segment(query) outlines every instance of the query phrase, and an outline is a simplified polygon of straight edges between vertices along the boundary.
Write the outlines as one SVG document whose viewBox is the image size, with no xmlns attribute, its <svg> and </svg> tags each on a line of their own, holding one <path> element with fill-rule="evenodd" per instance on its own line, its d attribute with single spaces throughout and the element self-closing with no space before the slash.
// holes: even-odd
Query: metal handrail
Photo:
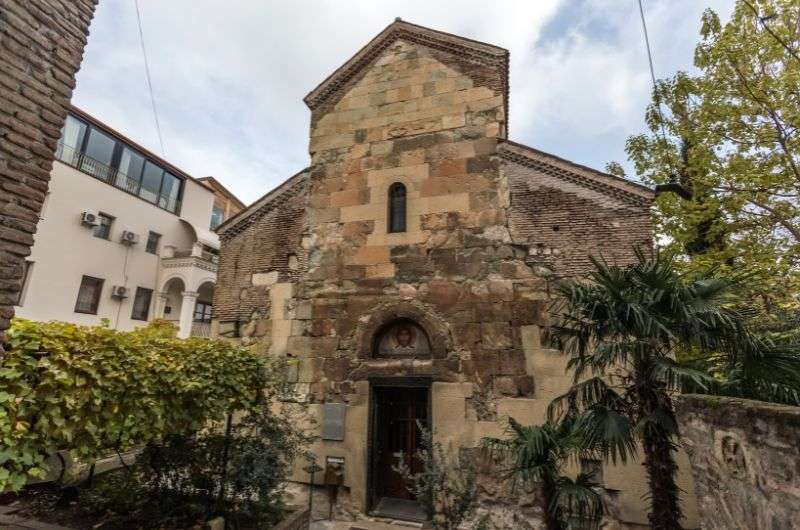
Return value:
<svg viewBox="0 0 800 530">
<path fill-rule="evenodd" d="M 59 141 L 55 155 L 58 160 L 84 173 L 133 195 L 139 196 L 139 181 L 131 178 L 124 172 L 102 163 L 77 150 Z M 177 213 L 181 203 L 179 199 L 173 199 L 163 196 L 159 196 L 156 205 L 173 213 Z"/>
</svg>

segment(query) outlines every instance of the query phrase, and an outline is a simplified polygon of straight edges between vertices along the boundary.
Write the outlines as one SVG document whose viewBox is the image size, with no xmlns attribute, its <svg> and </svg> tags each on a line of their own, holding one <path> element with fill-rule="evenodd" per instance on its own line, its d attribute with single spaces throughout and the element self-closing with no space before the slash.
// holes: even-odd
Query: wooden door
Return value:
<svg viewBox="0 0 800 530">
<path fill-rule="evenodd" d="M 373 446 L 375 464 L 374 468 L 375 500 L 386 497 L 414 500 L 401 475 L 394 470 L 400 454 L 413 473 L 421 472 L 421 464 L 414 454 L 422 445 L 421 434 L 417 426 L 418 422 L 427 427 L 428 423 L 428 388 L 407 388 L 391 387 L 375 389 L 375 428 Z"/>
</svg>

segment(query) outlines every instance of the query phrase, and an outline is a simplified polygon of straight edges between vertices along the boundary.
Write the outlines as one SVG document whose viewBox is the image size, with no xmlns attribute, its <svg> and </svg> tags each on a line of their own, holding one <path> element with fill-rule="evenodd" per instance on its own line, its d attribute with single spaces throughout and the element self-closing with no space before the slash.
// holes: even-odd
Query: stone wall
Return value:
<svg viewBox="0 0 800 530">
<path fill-rule="evenodd" d="M 707 530 L 722 530 L 781 529 L 800 528 L 800 408 L 741 399 L 688 395 L 676 400 L 684 447 L 690 458 L 699 506 L 702 527 Z"/>
<path fill-rule="evenodd" d="M 511 211 L 509 226 L 514 240 L 529 247 L 528 265 L 545 267 L 559 276 L 582 276 L 594 268 L 589 257 L 600 258 L 611 264 L 626 264 L 635 260 L 635 249 L 649 250 L 652 246 L 649 200 L 644 194 L 623 192 L 610 183 L 603 186 L 596 173 L 529 148 L 512 147 L 502 152 L 509 155 L 505 170 L 511 192 Z M 588 181 L 575 182 L 568 174 L 591 172 Z"/>
<path fill-rule="evenodd" d="M 302 246 L 302 239 L 306 228 L 305 211 L 306 205 L 307 173 L 303 171 L 294 176 L 278 189 L 261 199 L 262 205 L 244 212 L 244 219 L 238 219 L 234 228 L 222 233 L 221 240 L 224 251 L 220 253 L 218 284 L 225 288 L 215 290 L 214 310 L 217 321 L 226 323 L 218 331 L 223 336 L 247 334 L 248 330 L 234 330 L 234 323 L 245 324 L 270 318 L 269 291 L 272 286 L 279 283 L 296 283 L 306 266 L 306 253 Z"/>
<path fill-rule="evenodd" d="M 89 28 L 97 0 L 1 0 L 0 5 L 0 352 L 2 347 L 2 332 L 7 328 L 20 292 L 25 257 L 29 255 L 41 208 L 46 194 L 56 146 L 75 84 L 75 75 L 80 66 Z"/>
</svg>

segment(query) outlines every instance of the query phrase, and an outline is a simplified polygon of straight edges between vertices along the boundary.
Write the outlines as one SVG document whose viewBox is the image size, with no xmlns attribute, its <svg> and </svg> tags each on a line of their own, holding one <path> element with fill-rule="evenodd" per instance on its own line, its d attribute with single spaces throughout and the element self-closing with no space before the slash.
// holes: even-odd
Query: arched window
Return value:
<svg viewBox="0 0 800 530">
<path fill-rule="evenodd" d="M 398 182 L 391 185 L 388 193 L 389 197 L 388 214 L 388 232 L 393 233 L 406 231 L 406 188 L 403 184 Z"/>
</svg>

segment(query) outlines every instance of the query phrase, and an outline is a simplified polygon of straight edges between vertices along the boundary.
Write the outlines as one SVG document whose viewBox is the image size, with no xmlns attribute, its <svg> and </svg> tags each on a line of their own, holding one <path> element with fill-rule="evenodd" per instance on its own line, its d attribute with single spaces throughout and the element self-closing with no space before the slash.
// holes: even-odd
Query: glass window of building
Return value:
<svg viewBox="0 0 800 530">
<path fill-rule="evenodd" d="M 212 209 L 210 228 L 213 230 L 220 226 L 224 220 L 224 210 L 218 206 L 214 206 Z"/>
<path fill-rule="evenodd" d="M 160 192 L 159 202 L 159 206 L 170 211 L 176 211 L 178 203 L 180 199 L 181 180 L 170 173 L 165 171 L 163 175 L 163 181 Z"/>
<path fill-rule="evenodd" d="M 137 287 L 132 310 L 131 319 L 138 320 L 142 320 L 146 321 L 148 319 L 153 290 L 141 287 Z"/>
<path fill-rule="evenodd" d="M 116 186 L 130 193 L 137 193 L 145 161 L 144 157 L 127 147 L 124 147 L 121 153 L 116 181 Z"/>
<path fill-rule="evenodd" d="M 139 196 L 148 201 L 156 204 L 158 198 L 162 180 L 163 170 L 158 166 L 148 160 L 145 164 L 141 185 L 139 192 Z"/>
<path fill-rule="evenodd" d="M 98 224 L 94 227 L 93 232 L 94 237 L 108 240 L 110 237 L 111 226 L 115 217 L 102 213 L 98 213 L 97 218 Z"/>
<path fill-rule="evenodd" d="M 148 159 L 141 153 L 114 135 L 106 133 L 97 127 L 72 115 L 68 114 L 57 149 L 56 155 L 59 160 L 85 173 L 141 198 L 173 213 L 177 213 L 180 208 L 184 179 L 164 170 L 162 166 Z"/>
<path fill-rule="evenodd" d="M 80 313 L 97 314 L 101 294 L 104 281 L 105 280 L 88 276 L 83 276 L 80 286 L 75 308 L 75 312 Z"/>
<path fill-rule="evenodd" d="M 82 147 L 87 128 L 85 123 L 70 115 L 68 115 L 61 133 L 61 138 L 57 148 L 56 156 L 59 159 L 73 165 L 77 162 L 77 157 Z"/>
<path fill-rule="evenodd" d="M 212 317 L 212 304 L 203 302 L 196 302 L 195 309 L 193 319 L 196 322 L 210 322 Z"/>
<path fill-rule="evenodd" d="M 155 232 L 150 231 L 148 235 L 146 246 L 146 252 L 153 254 L 157 254 L 158 248 L 159 243 L 161 235 Z"/>
<path fill-rule="evenodd" d="M 109 174 L 109 169 L 112 163 L 116 142 L 112 137 L 95 128 L 90 128 L 84 152 L 85 154 L 81 164 L 81 169 L 94 176 L 103 180 L 108 180 Z"/>
</svg>

